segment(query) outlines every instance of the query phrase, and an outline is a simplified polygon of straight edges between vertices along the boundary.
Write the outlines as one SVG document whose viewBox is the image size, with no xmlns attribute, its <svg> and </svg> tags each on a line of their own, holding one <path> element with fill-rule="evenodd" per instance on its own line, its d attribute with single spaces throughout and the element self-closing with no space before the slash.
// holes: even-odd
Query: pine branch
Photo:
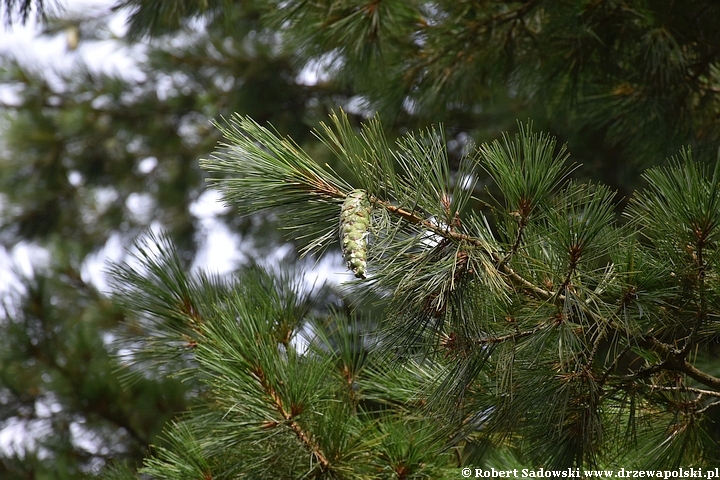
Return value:
<svg viewBox="0 0 720 480">
<path fill-rule="evenodd" d="M 518 213 L 518 217 L 517 221 L 518 225 L 518 229 L 515 240 L 512 245 L 509 251 L 503 259 L 501 263 L 499 264 L 499 268 L 507 264 L 518 251 L 523 240 L 523 236 L 528 223 L 529 211 L 528 214 Z M 521 205 L 521 211 L 528 210 L 525 208 L 524 210 Z"/>
<path fill-rule="evenodd" d="M 683 359 L 681 365 L 672 367 L 671 370 L 685 374 L 702 384 L 715 389 L 720 390 L 720 379 L 700 370 L 690 363 Z"/>
<path fill-rule="evenodd" d="M 537 286 L 514 271 L 511 267 L 506 264 L 505 259 L 495 252 L 487 252 L 487 243 L 481 239 L 449 229 L 447 227 L 439 225 L 420 216 L 413 212 L 409 212 L 393 205 L 388 202 L 375 198 L 371 200 L 373 205 L 381 207 L 393 214 L 415 225 L 420 225 L 435 234 L 445 239 L 458 243 L 465 243 L 479 248 L 487 253 L 489 259 L 497 265 L 498 271 L 505 275 L 514 284 L 532 295 L 539 300 L 548 301 L 552 300 L 560 304 L 564 303 L 565 299 L 564 295 L 554 293 Z"/>
<path fill-rule="evenodd" d="M 686 392 L 694 393 L 700 396 L 704 395 L 709 396 L 716 397 L 720 397 L 720 391 L 715 391 L 684 386 L 676 387 L 658 385 L 650 385 L 650 390 L 655 390 L 677 392 L 681 393 Z"/>
<path fill-rule="evenodd" d="M 548 325 L 539 325 L 531 329 L 523 331 L 519 331 L 509 334 L 501 336 L 488 337 L 476 340 L 475 343 L 478 345 L 490 345 L 497 344 L 509 341 L 514 342 L 518 340 L 532 335 L 546 328 L 549 328 Z"/>
<path fill-rule="evenodd" d="M 309 200 L 320 199 L 334 205 L 345 199 L 353 188 L 313 162 L 311 158 L 289 139 L 282 139 L 247 118 L 235 117 L 229 128 L 220 127 L 231 141 L 227 153 L 217 154 L 209 160 L 203 160 L 200 165 L 212 172 L 222 172 L 234 175 L 233 180 L 211 179 L 210 183 L 217 185 L 225 191 L 226 199 L 239 206 L 244 206 L 246 212 L 283 205 L 301 205 Z M 428 219 L 415 210 L 407 210 L 393 201 L 375 194 L 369 197 L 373 207 L 385 209 L 390 214 L 453 242 L 471 245 L 484 251 L 489 260 L 497 264 L 497 270 L 509 278 L 512 283 L 541 300 L 564 303 L 566 296 L 542 289 L 517 273 L 495 252 L 488 251 L 486 241 L 457 231 Z M 373 182 L 375 172 L 361 169 L 375 168 L 367 160 L 383 157 L 375 153 L 363 153 L 369 143 L 352 145 L 351 140 L 354 136 L 343 114 L 332 118 L 340 134 L 335 137 L 329 127 L 324 127 L 326 143 L 332 146 L 343 161 L 347 161 L 358 177 Z M 554 162 L 550 175 L 543 176 L 541 185 L 536 193 L 540 201 L 569 171 L 557 166 L 559 161 Z M 525 148 L 528 154 L 536 148 L 543 148 L 539 165 L 551 162 L 552 145 L 535 147 L 536 142 L 540 146 L 546 137 L 532 137 L 531 143 L 515 148 Z M 311 224 L 317 225 L 317 219 L 295 216 L 292 220 L 300 230 Z M 383 191 L 402 198 L 405 193 L 388 191 L 389 187 L 399 188 L 397 183 L 385 184 Z M 408 163 L 405 171 L 411 171 L 415 164 Z M 565 153 L 561 151 L 557 158 L 562 160 Z M 435 198 L 441 208 L 442 198 Z M 316 246 L 322 242 L 316 241 L 309 246 Z M 388 171 L 384 165 L 379 171 Z M 235 160 L 237 153 L 242 160 Z"/>
<path fill-rule="evenodd" d="M 361 127 L 358 135 L 343 115 L 332 117 L 334 126 L 324 126 L 319 136 L 355 178 L 356 186 L 317 164 L 288 139 L 282 139 L 245 119 L 241 120 L 242 136 L 232 132 L 223 163 L 211 159 L 204 165 L 239 178 L 213 180 L 225 191 L 227 199 L 247 213 L 264 208 L 289 207 L 295 229 L 325 222 L 329 233 L 341 218 L 344 248 L 366 248 L 352 266 L 363 280 L 368 266 L 368 290 L 389 297 L 389 328 L 382 345 L 406 358 L 424 354 L 444 367 L 431 382 L 436 394 L 427 396 L 433 408 L 453 416 L 483 395 L 473 390 L 480 377 L 500 386 L 486 396 L 512 392 L 497 410 L 487 414 L 488 429 L 510 432 L 543 390 L 558 403 L 541 416 L 558 427 L 558 445 L 538 448 L 539 458 L 549 454 L 554 461 L 596 462 L 595 445 L 605 420 L 600 404 L 623 405 L 626 397 L 663 401 L 670 391 L 696 398 L 690 408 L 705 412 L 701 399 L 720 396 L 720 380 L 687 361 L 689 347 L 696 344 L 713 314 L 715 298 L 708 292 L 714 283 L 720 190 L 705 179 L 705 171 L 690 168 L 647 174 L 652 187 L 635 199 L 627 211 L 636 218 L 627 226 L 616 226 L 615 193 L 602 185 L 567 182 L 566 151 L 555 152 L 554 140 L 522 126 L 519 136 L 481 146 L 468 164 L 461 165 L 453 187 L 443 140 L 430 129 L 426 135 L 405 135 L 391 151 L 377 121 Z M 470 194 L 457 185 L 475 176 L 478 164 L 485 168 L 502 194 L 492 222 L 466 208 Z M 265 393 L 295 436 L 324 468 L 331 468 L 328 454 L 294 417 L 280 394 L 262 382 Z M 519 398 L 514 389 L 531 375 L 551 382 L 531 384 L 532 394 Z M 635 348 L 632 359 L 648 358 L 643 366 L 627 374 L 618 367 Z M 670 383 L 682 374 L 708 387 L 688 389 Z M 651 247 L 632 239 L 644 222 Z M 317 211 L 302 211 L 310 201 L 320 205 Z M 597 361 L 612 336 L 606 360 Z M 526 375 L 512 365 L 532 365 Z M 519 319 L 510 325 L 497 320 L 509 317 Z M 690 300 L 680 298 L 687 288 L 692 288 Z M 540 432 L 546 426 L 523 421 Z M 668 410 L 682 408 L 668 399 Z M 359 405 L 363 396 L 348 395 Z M 320 245 L 319 239 L 310 237 L 310 245 Z M 635 393 L 632 386 L 648 386 Z M 693 325 L 686 321 L 694 312 Z"/>
<path fill-rule="evenodd" d="M 699 415 L 706 413 L 709 410 L 720 406 L 720 401 L 716 401 L 707 405 L 703 408 L 698 410 L 696 413 Z"/>
<path fill-rule="evenodd" d="M 564 304 L 566 298 L 563 294 L 551 292 L 540 287 L 531 282 L 516 272 L 510 267 L 506 265 L 502 265 L 502 259 L 498 254 L 493 254 L 492 258 L 500 267 L 500 271 L 510 279 L 514 285 L 518 286 L 522 291 L 527 292 L 536 298 L 543 301 L 553 301 L 559 305 Z"/>
<path fill-rule="evenodd" d="M 706 266 L 703 257 L 704 238 L 698 238 L 696 249 L 697 272 L 698 294 L 700 297 L 699 307 L 696 316 L 696 320 L 693 325 L 691 332 L 686 338 L 681 353 L 684 357 L 688 355 L 692 346 L 695 344 L 696 337 L 699 330 L 706 322 L 708 315 L 708 306 L 706 286 L 705 271 Z"/>
<path fill-rule="evenodd" d="M 515 8 L 499 14 L 491 16 L 488 18 L 480 22 L 474 22 L 469 25 L 470 28 L 475 29 L 489 26 L 494 27 L 500 24 L 521 19 L 526 14 L 533 9 L 538 2 L 537 0 L 530 0 Z"/>
<path fill-rule="evenodd" d="M 673 346 L 660 341 L 652 335 L 648 335 L 639 344 L 655 352 L 660 356 L 661 360 L 651 365 L 645 366 L 636 372 L 621 377 L 623 381 L 630 381 L 635 379 L 647 377 L 661 371 L 670 371 L 685 374 L 702 384 L 720 391 L 720 379 L 700 370 L 686 360 L 685 355 L 682 350 L 673 348 Z M 608 369 L 603 377 L 605 379 L 609 375 L 610 369 Z M 613 363 L 616 364 L 620 357 L 620 354 Z"/>
<path fill-rule="evenodd" d="M 312 439 L 311 435 L 307 432 L 294 420 L 295 414 L 291 409 L 287 411 L 281 397 L 267 380 L 265 373 L 257 366 L 255 370 L 252 374 L 260 384 L 265 393 L 269 396 L 274 407 L 286 422 L 283 423 L 289 427 L 300 441 L 312 454 L 317 459 L 323 470 L 327 470 L 330 464 L 317 443 Z M 276 425 L 272 423 L 267 423 L 264 427 L 271 428 Z"/>
</svg>

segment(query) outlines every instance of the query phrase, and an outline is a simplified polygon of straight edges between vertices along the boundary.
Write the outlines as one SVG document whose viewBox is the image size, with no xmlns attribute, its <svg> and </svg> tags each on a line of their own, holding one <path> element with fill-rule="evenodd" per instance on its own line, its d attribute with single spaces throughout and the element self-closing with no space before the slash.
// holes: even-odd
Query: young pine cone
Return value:
<svg viewBox="0 0 720 480">
<path fill-rule="evenodd" d="M 364 190 L 356 189 L 349 193 L 342 205 L 340 217 L 340 237 L 343 256 L 349 269 L 353 271 L 357 278 L 365 278 L 367 251 L 367 239 L 371 216 L 371 205 Z"/>
</svg>

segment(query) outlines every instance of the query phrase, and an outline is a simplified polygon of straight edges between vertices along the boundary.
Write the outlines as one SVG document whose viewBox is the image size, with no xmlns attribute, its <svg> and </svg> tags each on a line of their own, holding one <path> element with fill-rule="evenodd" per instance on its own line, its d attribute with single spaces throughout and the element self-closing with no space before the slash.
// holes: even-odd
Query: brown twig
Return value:
<svg viewBox="0 0 720 480">
<path fill-rule="evenodd" d="M 253 374 L 258 381 L 265 392 L 270 398 L 275 409 L 280 414 L 284 421 L 283 423 L 289 427 L 300 441 L 313 455 L 324 470 L 328 469 L 330 464 L 318 445 L 311 437 L 294 419 L 296 415 L 291 405 L 290 411 L 287 410 L 281 398 L 275 389 L 268 381 L 262 369 L 257 366 Z"/>
</svg>

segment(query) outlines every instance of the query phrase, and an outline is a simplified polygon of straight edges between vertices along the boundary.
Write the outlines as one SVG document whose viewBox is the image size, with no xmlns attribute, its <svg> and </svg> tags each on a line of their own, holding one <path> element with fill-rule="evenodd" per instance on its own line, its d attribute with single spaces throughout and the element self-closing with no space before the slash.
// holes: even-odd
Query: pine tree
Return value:
<svg viewBox="0 0 720 480">
<path fill-rule="evenodd" d="M 383 299 L 387 320 L 365 312 L 367 301 L 356 303 L 354 313 L 317 307 L 311 326 L 273 326 L 276 340 L 303 334 L 313 337 L 312 354 L 343 367 L 340 377 L 353 386 L 352 414 L 313 402 L 310 426 L 283 417 L 288 398 L 279 396 L 268 417 L 288 428 L 323 475 L 411 474 L 441 477 L 443 468 L 497 461 L 534 463 L 544 455 L 583 465 L 619 461 L 606 449 L 622 428 L 636 444 L 705 453 L 718 439 L 707 419 L 713 419 L 714 360 L 712 241 L 702 237 L 711 213 L 680 208 L 682 194 L 694 189 L 700 203 L 713 193 L 712 174 L 682 157 L 666 169 L 634 174 L 686 144 L 701 160 L 713 156 L 718 137 L 717 5 L 713 2 L 602 1 L 572 2 L 401 1 L 263 2 L 124 0 L 116 7 L 133 9 L 130 34 L 136 41 L 155 36 L 146 85 L 128 85 L 120 79 L 74 72 L 56 92 L 43 76 L 3 59 L 2 81 L 21 85 L 22 105 L 9 105 L 2 168 L 3 246 L 26 240 L 48 250 L 53 261 L 47 272 L 36 272 L 17 299 L 7 300 L 0 362 L 3 418 L 45 421 L 51 433 L 36 452 L 2 459 L 2 475 L 76 475 L 114 458 L 137 459 L 151 442 L 162 452 L 147 464 L 156 476 L 179 477 L 177 460 L 196 452 L 195 467 L 265 476 L 257 459 L 271 458 L 277 444 L 255 443 L 256 459 L 228 457 L 224 466 L 209 465 L 207 429 L 189 422 L 168 431 L 167 443 L 154 437 L 166 418 L 185 407 L 186 398 L 208 401 L 207 425 L 217 425 L 215 402 L 224 405 L 230 393 L 212 389 L 213 369 L 192 356 L 211 334 L 198 325 L 186 331 L 187 305 L 207 305 L 207 295 L 228 303 L 233 291 L 264 298 L 253 283 L 285 285 L 249 271 L 228 287 L 216 279 L 199 278 L 197 299 L 191 277 L 178 279 L 179 292 L 151 289 L 168 307 L 150 311 L 129 300 L 119 308 L 81 278 L 82 263 L 115 233 L 127 243 L 155 220 L 173 236 L 180 264 L 162 264 L 179 274 L 192 262 L 198 229 L 187 209 L 201 190 L 196 158 L 206 156 L 218 135 L 204 123 L 236 111 L 290 134 L 314 158 L 299 165 L 285 151 L 283 172 L 295 182 L 276 191 L 272 161 L 256 174 L 267 208 L 260 215 L 226 216 L 227 224 L 248 236 L 257 234 L 260 254 L 276 246 L 273 221 L 280 212 L 299 248 L 317 254 L 344 234 L 339 246 L 359 281 L 358 291 Z M 619 194 L 599 184 L 564 183 L 568 169 L 539 154 L 531 177 L 511 180 L 524 161 L 521 147 L 490 146 L 468 155 L 468 140 L 488 141 L 528 116 L 566 141 L 580 165 L 573 175 L 608 182 Z M 174 378 L 160 380 L 178 366 L 170 361 L 123 391 L 113 371 L 120 363 L 104 340 L 125 330 L 148 335 L 158 358 L 187 358 L 184 387 Z M 305 127 L 336 103 L 361 115 L 378 110 L 389 120 L 387 138 L 371 123 L 366 138 L 352 136 L 346 124 L 325 138 L 338 157 L 374 158 L 372 175 L 359 161 L 338 162 L 312 144 Z M 149 218 L 137 218 L 118 201 L 105 211 L 95 201 L 105 188 L 114 188 L 122 199 L 151 196 L 155 206 Z M 369 437 L 356 456 L 338 445 L 354 435 L 325 439 L 331 420 Z M 35 7 L 40 14 L 53 2 L 4 0 L 6 20 L 25 20 Z M 171 40 L 194 18 L 205 22 L 207 37 L 179 48 Z M 651 186 L 628 208 L 619 228 L 611 215 L 618 197 L 629 197 L 641 178 Z M 84 451 L 72 437 L 79 420 L 110 453 Z M 444 121 L 446 128 L 402 138 L 398 155 L 387 145 L 409 127 Z M 667 188 L 675 188 L 674 212 L 686 212 L 668 223 L 652 224 L 655 208 L 670 212 Z M 296 80 L 302 68 L 323 65 L 322 81 L 310 87 Z M 153 96 L 156 81 L 170 77 L 174 87 L 164 103 Z M 324 178 L 337 192 L 286 188 L 306 184 Z M 248 126 L 266 148 L 278 147 L 279 139 Z M 568 407 L 560 411 L 538 407 L 538 398 L 558 399 Z M 158 161 L 150 176 L 134 168 L 144 157 Z M 557 328 L 543 327 L 540 314 L 555 315 L 562 302 Z M 465 318 L 507 318 L 507 324 L 465 322 Z M 94 19 L 80 23 L 83 40 L 93 36 Z M 292 476 L 306 470 L 291 462 L 278 475 Z M 227 168 L 216 172 L 234 181 L 246 174 Z M 55 404 L 63 409 L 43 418 L 39 407 Z M 357 351 L 377 342 L 381 358 Z M 249 383 L 243 398 L 269 392 Z M 685 388 L 673 375 L 706 383 Z M 663 457 L 661 448 L 647 454 L 629 445 L 646 459 Z M 574 424 L 584 436 L 582 446 L 569 432 Z M 323 367 L 301 373 L 312 383 Z M 599 228 L 585 232 L 588 211 Z M 144 284 L 138 275 L 117 290 Z M 316 454 L 337 452 L 334 465 Z M 263 358 L 262 368 L 277 366 L 272 356 Z M 582 363 L 589 373 L 567 373 Z M 525 421 L 530 411 L 546 423 Z M 317 390 L 326 393 L 340 387 L 330 383 Z M 263 302 L 235 307 L 263 309 Z M 202 312 L 212 320 L 229 315 Z M 564 426 L 548 435 L 547 424 Z M 351 374 L 361 366 L 370 376 Z M 288 200 L 289 210 L 273 208 Z"/>
<path fill-rule="evenodd" d="M 114 276 L 120 300 L 152 324 L 159 337 L 146 344 L 142 361 L 200 380 L 203 404 L 175 422 L 166 432 L 168 443 L 147 460 L 142 472 L 154 478 L 457 478 L 459 467 L 654 469 L 710 467 L 718 463 L 720 388 L 717 348 L 719 308 L 720 160 L 712 166 L 694 161 L 689 149 L 643 175 L 648 186 L 636 193 L 618 221 L 613 192 L 601 183 L 572 180 L 567 151 L 552 138 L 523 123 L 519 133 L 468 149 L 457 172 L 449 171 L 447 148 L 440 132 L 434 129 L 404 135 L 392 146 L 375 118 L 355 130 L 342 112 L 315 133 L 353 175 L 352 181 L 317 163 L 291 140 L 239 114 L 220 126 L 226 143 L 201 165 L 211 174 L 210 182 L 241 215 L 271 208 L 306 253 L 321 252 L 336 239 L 367 263 L 347 262 L 359 278 L 348 287 L 357 308 L 345 313 L 309 304 L 299 285 L 261 271 L 245 271 L 227 284 L 202 276 L 187 278 L 166 239 L 142 246 L 140 267 L 116 266 Z M 492 204 L 482 204 L 473 195 L 483 174 L 491 177 L 498 191 Z M 385 315 L 360 328 L 362 305 L 373 298 L 384 306 Z M 363 231 L 350 249 L 346 240 L 359 221 Z M 116 468 L 108 478 L 133 478 L 128 472 Z"/>
</svg>

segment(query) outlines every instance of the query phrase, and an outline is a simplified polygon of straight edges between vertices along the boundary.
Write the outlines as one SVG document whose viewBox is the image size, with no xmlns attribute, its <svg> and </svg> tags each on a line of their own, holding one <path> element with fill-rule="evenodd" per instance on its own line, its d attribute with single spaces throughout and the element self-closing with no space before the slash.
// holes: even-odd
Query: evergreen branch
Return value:
<svg viewBox="0 0 720 480">
<path fill-rule="evenodd" d="M 318 445 L 304 429 L 294 420 L 295 415 L 291 408 L 289 412 L 285 407 L 281 397 L 267 379 L 261 368 L 258 367 L 251 373 L 258 381 L 267 395 L 271 398 L 273 406 L 285 421 L 284 424 L 288 426 L 300 441 L 312 454 L 317 459 L 323 470 L 327 470 L 330 464 Z M 274 427 L 276 424 L 268 423 L 268 428 Z"/>
<path fill-rule="evenodd" d="M 226 199 L 245 209 L 242 213 L 278 206 L 303 203 L 318 198 L 333 202 L 344 200 L 353 187 L 320 167 L 290 139 L 280 137 L 246 117 L 235 116 L 228 127 L 220 127 L 226 137 L 233 142 L 224 153 L 217 154 L 210 160 L 201 160 L 201 166 L 210 171 L 228 173 L 237 178 L 229 179 L 210 179 L 211 183 L 219 184 L 225 192 Z M 570 170 L 562 165 L 567 156 L 563 148 L 553 157 L 554 141 L 546 136 L 531 133 L 531 126 L 521 126 L 522 134 L 512 142 L 506 137 L 506 150 L 510 152 L 524 152 L 528 162 L 539 167 L 546 166 L 551 173 L 536 178 L 537 172 L 522 172 L 520 177 L 513 176 L 512 190 L 522 197 L 525 189 L 538 203 L 566 177 Z M 541 300 L 562 303 L 565 299 L 564 295 L 547 291 L 537 286 L 514 271 L 497 252 L 489 251 L 485 241 L 432 221 L 376 195 L 370 195 L 370 202 L 376 207 L 380 207 L 412 224 L 418 225 L 439 236 L 455 242 L 463 242 L 482 249 L 491 261 L 495 263 L 498 271 L 508 277 L 512 283 Z M 388 171 L 387 160 L 376 152 L 367 152 L 368 138 L 378 137 L 378 125 L 371 125 L 366 131 L 366 141 L 351 146 L 349 126 L 345 116 L 333 117 L 340 135 L 335 137 L 326 126 L 322 138 L 357 174 L 362 173 L 360 159 L 377 159 L 381 164 L 377 171 L 368 174 Z M 502 183 L 507 166 L 503 166 L 503 161 L 509 157 L 498 142 L 482 147 L 490 163 L 490 172 L 496 174 L 496 180 Z M 424 154 L 415 137 L 410 137 L 401 145 L 412 156 Z M 299 230 L 307 226 L 311 218 L 288 218 Z M 442 178 L 444 173 L 431 170 L 427 172 L 437 178 Z M 416 163 L 404 162 L 408 171 Z M 438 207 L 442 208 L 442 195 L 438 199 Z M 397 189 L 397 182 L 386 185 Z M 319 245 L 316 240 L 308 248 Z M 434 189 L 434 184 L 428 184 L 428 189 Z M 442 148 L 434 143 L 432 149 Z M 526 214 L 532 211 L 529 205 Z"/>
<path fill-rule="evenodd" d="M 492 16 L 485 20 L 472 24 L 471 27 L 476 29 L 479 27 L 490 25 L 494 26 L 501 23 L 504 23 L 521 18 L 534 7 L 538 0 L 530 0 L 525 3 L 515 8 L 499 14 Z"/>
<path fill-rule="evenodd" d="M 519 248 L 522 241 L 525 230 L 527 226 L 528 220 L 528 214 L 524 215 L 523 213 L 518 213 L 518 231 L 514 242 L 509 251 L 499 265 L 500 268 L 508 263 L 511 259 L 517 252 Z"/>
<path fill-rule="evenodd" d="M 673 350 L 672 346 L 662 342 L 653 336 L 649 334 L 638 343 L 642 346 L 658 354 L 663 360 L 656 362 L 651 365 L 645 365 L 633 373 L 619 377 L 621 381 L 625 382 L 634 380 L 640 378 L 648 377 L 659 371 L 666 370 L 672 370 L 669 366 L 668 361 Z M 618 356 L 613 363 L 616 364 L 620 357 L 625 354 L 632 348 L 629 344 Z M 609 368 L 606 373 L 607 376 L 611 370 Z"/>
<path fill-rule="evenodd" d="M 538 0 L 530 0 L 525 3 L 517 7 L 504 12 L 489 16 L 479 21 L 471 21 L 466 24 L 469 35 L 475 37 L 481 33 L 484 33 L 501 25 L 520 20 L 526 14 L 534 8 Z M 419 73 L 448 58 L 447 51 L 440 49 L 425 49 L 420 57 L 425 59 L 417 63 L 416 66 L 405 73 L 405 78 L 409 79 L 419 75 L 426 76 Z M 439 80 L 447 80 L 450 76 L 448 72 L 458 70 L 457 66 L 460 61 L 468 57 L 466 48 L 460 50 L 453 56 L 450 65 L 443 65 L 443 74 Z M 435 28 L 435 26 L 424 20 L 422 26 L 425 29 Z M 525 25 L 526 29 L 530 29 Z"/>
<path fill-rule="evenodd" d="M 631 350 L 631 344 L 627 344 L 620 353 L 618 353 L 609 367 L 605 371 L 601 378 L 600 385 L 603 385 L 611 373 L 617 366 L 622 357 L 623 357 Z M 608 331 L 606 328 L 602 333 L 598 333 L 589 358 L 587 364 L 589 367 L 594 361 L 602 341 L 602 340 L 606 338 Z M 631 290 L 627 290 L 623 295 L 616 310 L 613 314 L 614 319 L 618 317 L 626 306 L 626 302 L 631 294 Z"/>
<path fill-rule="evenodd" d="M 436 224 L 411 212 L 375 198 L 371 200 L 375 206 L 379 206 L 413 224 L 420 225 L 435 234 L 451 241 L 459 243 L 463 242 L 481 249 L 495 265 L 496 270 L 509 279 L 512 284 L 539 300 L 550 302 L 561 305 L 565 302 L 566 296 L 546 290 L 536 285 L 519 274 L 505 262 L 503 257 L 498 253 L 487 250 L 487 245 L 483 240 Z M 596 314 L 585 308 L 585 313 L 592 318 L 598 319 Z"/>
<path fill-rule="evenodd" d="M 696 320 L 689 335 L 686 338 L 682 350 L 683 357 L 687 356 L 695 340 L 697 333 L 704 323 L 708 315 L 707 306 L 707 296 L 705 278 L 705 263 L 703 255 L 704 238 L 698 238 L 696 256 L 696 261 L 698 265 L 698 274 L 697 274 L 700 303 L 699 309 Z"/>
<path fill-rule="evenodd" d="M 686 392 L 695 393 L 699 395 L 705 395 L 715 397 L 720 397 L 720 392 L 715 391 L 684 386 L 675 387 L 658 385 L 650 385 L 651 390 L 671 391 L 676 392 Z"/>
<path fill-rule="evenodd" d="M 621 377 L 625 380 L 632 380 L 637 378 L 646 377 L 663 370 L 676 372 L 685 374 L 691 378 L 706 386 L 720 390 L 720 379 L 700 370 L 685 359 L 684 353 L 680 350 L 674 348 L 670 345 L 660 341 L 653 336 L 648 336 L 642 340 L 641 345 L 659 354 L 662 360 L 651 365 L 642 368 L 635 373 Z"/>
<path fill-rule="evenodd" d="M 508 341 L 515 341 L 532 335 L 548 327 L 548 325 L 538 325 L 533 328 L 529 330 L 523 331 L 519 331 L 509 334 L 501 336 L 489 337 L 484 338 L 476 340 L 475 339 L 475 343 L 479 345 L 493 345 L 501 343 Z"/>
<path fill-rule="evenodd" d="M 600 385 L 604 385 L 610 375 L 617 367 L 623 357 L 629 353 L 632 348 L 632 344 L 628 343 L 615 357 L 610 365 L 606 368 L 600 381 Z M 620 303 L 614 313 L 614 317 L 617 317 L 623 310 L 626 306 L 626 303 L 631 296 L 634 295 L 635 288 L 631 287 L 630 289 L 625 291 L 620 301 Z M 615 328 L 619 333 L 619 329 Z"/>
<path fill-rule="evenodd" d="M 544 301 L 548 301 L 555 300 L 556 304 L 561 304 L 565 302 L 565 295 L 558 293 L 554 293 L 539 287 L 522 276 L 509 266 L 507 265 L 502 265 L 502 258 L 497 254 L 493 254 L 493 260 L 498 263 L 500 271 L 510 279 L 513 283 L 524 291 L 528 292 L 538 299 Z"/>
<path fill-rule="evenodd" d="M 679 368 L 673 368 L 672 370 L 685 374 L 704 385 L 720 390 L 720 378 L 718 378 L 700 370 L 690 363 L 683 359 Z"/>
<path fill-rule="evenodd" d="M 720 401 L 716 401 L 709 404 L 704 407 L 696 412 L 698 414 L 702 414 L 706 412 L 707 410 L 720 406 Z"/>
<path fill-rule="evenodd" d="M 651 349 L 661 354 L 664 359 L 656 365 L 659 370 L 668 370 L 683 373 L 705 385 L 720 390 L 720 378 L 715 377 L 700 370 L 686 360 L 684 351 L 675 349 L 670 345 L 661 342 L 654 337 L 649 337 L 644 343 L 648 344 Z"/>
<path fill-rule="evenodd" d="M 450 231 L 424 218 L 417 215 L 413 212 L 391 204 L 390 202 L 381 200 L 375 197 L 370 199 L 375 206 L 380 206 L 389 212 L 392 213 L 413 224 L 420 225 L 428 229 L 433 233 L 446 237 L 448 236 L 453 239 L 459 241 L 464 240 L 470 243 L 474 243 L 469 236 Z M 473 239 L 477 241 L 479 239 Z"/>
<path fill-rule="evenodd" d="M 603 331 L 598 333 L 593 342 L 593 346 L 591 351 L 586 362 L 586 369 L 589 369 L 592 365 L 599 350 L 600 345 L 602 341 L 605 337 L 608 329 L 603 329 Z"/>
<path fill-rule="evenodd" d="M 646 365 L 637 370 L 630 374 L 625 375 L 619 378 L 626 384 L 629 381 L 633 381 L 638 379 L 643 378 L 649 377 L 658 372 L 664 370 L 668 370 L 663 366 L 662 362 L 658 362 L 651 365 Z"/>
<path fill-rule="evenodd" d="M 610 366 L 607 367 L 600 380 L 598 384 L 602 387 L 604 385 L 611 374 L 617 367 L 620 361 L 623 357 L 629 353 L 632 348 L 632 345 L 628 343 L 623 349 L 622 351 L 617 354 Z"/>
<path fill-rule="evenodd" d="M 246 213 L 291 203 L 307 202 L 309 194 L 331 200 L 343 200 L 347 194 L 341 191 L 351 189 L 348 184 L 320 166 L 291 139 L 280 137 L 275 133 L 259 125 L 250 118 L 235 115 L 227 126 L 217 125 L 225 137 L 233 143 L 225 146 L 228 150 L 215 154 L 211 160 L 201 160 L 200 165 L 208 171 L 230 174 L 236 177 L 229 181 L 222 179 L 210 179 L 209 183 L 221 185 L 230 199 L 235 200 L 241 206 L 247 207 Z M 297 197 L 290 202 L 282 196 Z"/>
<path fill-rule="evenodd" d="M 429 230 L 433 233 L 447 239 L 458 243 L 463 242 L 482 249 L 486 248 L 487 244 L 480 239 L 469 235 L 458 232 L 436 224 L 426 219 L 406 210 L 376 198 L 372 198 L 371 201 L 375 206 L 380 206 L 389 212 L 396 215 L 413 224 L 420 225 Z M 541 288 L 537 286 L 517 273 L 508 265 L 504 263 L 504 258 L 495 252 L 486 252 L 492 261 L 497 264 L 497 269 L 506 276 L 516 285 L 525 291 L 529 292 L 539 300 L 548 301 L 555 299 L 559 303 L 565 302 L 565 296 L 561 294 L 557 294 Z"/>
<path fill-rule="evenodd" d="M 243 213 L 275 206 L 298 204 L 317 198 L 338 202 L 345 199 L 351 187 L 322 169 L 290 140 L 281 138 L 247 118 L 235 117 L 229 127 L 222 129 L 225 136 L 235 143 L 228 145 L 228 151 L 201 164 L 207 170 L 232 174 L 237 177 L 230 180 L 212 179 L 211 182 L 221 184 L 228 200 L 245 208 Z M 562 295 L 555 295 L 540 288 L 523 278 L 501 260 L 496 253 L 487 251 L 486 242 L 438 224 L 389 201 L 371 195 L 371 203 L 413 224 L 419 225 L 433 233 L 456 242 L 463 242 L 481 248 L 498 267 L 512 281 L 542 300 L 565 301 Z M 356 158 L 378 158 L 378 153 L 361 154 L 352 149 L 347 152 L 349 135 L 344 131 L 350 128 L 342 117 L 334 119 L 342 138 L 332 137 L 326 127 L 324 136 L 344 160 L 350 161 L 357 175 L 361 167 Z M 552 142 L 549 148 L 542 143 L 544 136 L 535 136 L 523 146 L 528 151 L 538 147 L 541 152 L 541 161 L 547 163 L 551 161 Z M 553 174 L 549 180 L 545 177 L 539 193 L 542 197 L 567 174 L 567 170 L 559 167 L 555 161 Z M 300 231 L 311 220 L 296 216 L 290 219 Z M 405 148 L 412 153 L 422 153 L 412 138 L 406 142 Z M 384 162 L 380 171 L 387 171 L 386 160 L 379 159 Z M 315 241 L 308 248 L 316 247 L 319 242 Z M 432 172 L 439 178 L 443 173 Z M 562 150 L 558 158 L 564 159 Z"/>
</svg>

